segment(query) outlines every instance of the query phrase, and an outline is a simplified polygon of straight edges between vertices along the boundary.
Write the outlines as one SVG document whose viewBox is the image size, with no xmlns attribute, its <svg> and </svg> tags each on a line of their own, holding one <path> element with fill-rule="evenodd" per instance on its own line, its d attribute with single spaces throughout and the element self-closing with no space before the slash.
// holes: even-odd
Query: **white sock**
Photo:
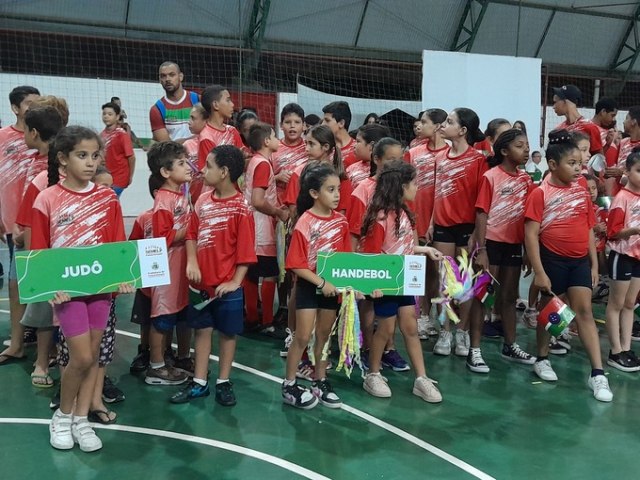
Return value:
<svg viewBox="0 0 640 480">
<path fill-rule="evenodd" d="M 296 379 L 290 380 L 285 379 L 284 381 L 284 385 L 287 386 L 291 386 L 296 384 Z"/>
<path fill-rule="evenodd" d="M 201 386 L 206 386 L 208 382 L 207 381 L 207 380 L 196 378 L 194 376 L 193 380 L 195 383 Z"/>
<path fill-rule="evenodd" d="M 228 377 L 227 379 L 217 379 L 216 381 L 216 385 L 218 385 L 224 383 L 229 382 L 229 381 Z"/>
<path fill-rule="evenodd" d="M 157 369 L 161 368 L 165 366 L 165 362 L 163 361 L 159 362 L 150 362 L 150 367 L 153 369 Z"/>
</svg>

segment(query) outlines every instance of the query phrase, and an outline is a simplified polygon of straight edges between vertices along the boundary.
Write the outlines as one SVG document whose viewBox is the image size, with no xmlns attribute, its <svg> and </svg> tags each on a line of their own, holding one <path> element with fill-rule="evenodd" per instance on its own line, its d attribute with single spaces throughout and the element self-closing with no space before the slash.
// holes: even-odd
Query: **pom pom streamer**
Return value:
<svg viewBox="0 0 640 480">
<path fill-rule="evenodd" d="M 441 296 L 437 298 L 432 299 L 432 303 L 441 305 L 442 309 L 438 319 L 442 325 L 447 317 L 456 324 L 460 322 L 460 319 L 454 310 L 454 306 L 461 304 L 471 299 L 486 289 L 487 285 L 493 282 L 497 283 L 489 273 L 484 271 L 473 272 L 473 259 L 477 250 L 475 250 L 470 256 L 464 248 L 456 259 L 449 256 L 445 256 L 442 261 L 440 267 L 440 276 Z"/>
<path fill-rule="evenodd" d="M 336 372 L 344 371 L 349 379 L 355 366 L 359 366 L 364 376 L 364 369 L 361 361 L 360 354 L 362 346 L 362 336 L 359 316 L 354 289 L 340 289 L 342 296 L 342 302 L 337 319 L 333 326 L 327 342 L 323 347 L 322 354 L 322 360 L 326 361 L 328 357 L 331 340 L 334 334 L 338 336 L 339 356 L 338 364 L 336 368 Z M 315 332 L 311 337 L 308 347 L 308 353 L 310 361 L 315 365 L 314 351 L 315 339 Z"/>
</svg>

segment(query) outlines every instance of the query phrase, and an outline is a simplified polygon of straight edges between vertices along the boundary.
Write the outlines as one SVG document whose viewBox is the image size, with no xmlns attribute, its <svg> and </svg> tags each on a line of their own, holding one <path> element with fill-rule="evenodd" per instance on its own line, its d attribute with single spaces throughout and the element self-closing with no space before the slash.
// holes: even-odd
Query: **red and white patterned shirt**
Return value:
<svg viewBox="0 0 640 480">
<path fill-rule="evenodd" d="M 275 257 L 277 256 L 276 246 L 275 231 L 276 219 L 258 211 L 252 206 L 251 201 L 253 190 L 257 188 L 264 189 L 265 199 L 268 203 L 275 207 L 279 206 L 276 189 L 276 184 L 270 160 L 260 154 L 256 154 L 250 160 L 246 170 L 244 178 L 245 182 L 244 189 L 244 193 L 245 199 L 253 215 L 255 224 L 255 250 L 257 255 Z"/>
<path fill-rule="evenodd" d="M 122 241 L 126 239 L 121 208 L 115 193 L 111 189 L 90 183 L 88 191 L 78 192 L 67 189 L 61 183 L 45 189 L 37 197 L 33 207 L 32 224 L 31 249 L 40 249 L 97 245 L 104 243 Z"/>
<path fill-rule="evenodd" d="M 367 161 L 367 162 L 360 160 L 346 168 L 346 174 L 352 185 L 352 188 L 355 189 L 361 182 L 370 177 L 371 173 L 371 162 Z"/>
<path fill-rule="evenodd" d="M 204 128 L 199 134 L 198 159 L 197 165 L 199 170 L 203 169 L 206 162 L 206 158 L 213 148 L 220 145 L 233 145 L 244 150 L 244 146 L 240 134 L 236 128 L 228 125 L 224 125 L 224 129 L 220 130 L 207 123 Z"/>
<path fill-rule="evenodd" d="M 493 241 L 514 244 L 521 244 L 524 240 L 524 214 L 527 197 L 534 187 L 531 177 L 524 171 L 518 169 L 515 174 L 507 173 L 500 165 L 485 172 L 476 203 L 476 208 L 487 214 L 486 238 Z"/>
<path fill-rule="evenodd" d="M 535 188 L 530 194 L 525 207 L 525 219 L 540 223 L 539 241 L 548 249 L 560 256 L 571 258 L 581 258 L 586 256 L 589 251 L 590 230 L 596 225 L 590 196 L 586 189 L 577 182 L 573 182 L 568 186 L 557 186 L 550 183 L 547 177 L 539 187 Z"/>
<path fill-rule="evenodd" d="M 446 227 L 462 224 L 475 223 L 475 204 L 481 180 L 488 167 L 485 156 L 470 146 L 463 154 L 457 157 L 450 157 L 450 149 L 443 158 L 436 160 L 435 198 L 434 202 L 433 219 L 435 224 Z"/>
<path fill-rule="evenodd" d="M 201 287 L 215 287 L 232 279 L 238 266 L 257 262 L 254 244 L 254 224 L 253 217 L 242 194 L 238 193 L 230 198 L 220 199 L 216 198 L 213 192 L 201 195 L 196 203 L 186 236 L 186 240 L 196 242 L 198 263 L 202 276 Z"/>
<path fill-rule="evenodd" d="M 377 220 L 369 231 L 361 240 L 361 246 L 360 251 L 364 253 L 377 253 L 401 255 L 411 255 L 414 251 L 414 235 L 410 220 L 405 212 L 401 210 L 400 219 L 400 228 L 396 234 L 396 212 L 393 211 L 386 214 L 381 210 L 377 216 Z"/>
<path fill-rule="evenodd" d="M 280 140 L 280 144 L 277 152 L 273 153 L 271 157 L 271 162 L 274 175 L 278 175 L 279 173 L 284 171 L 292 173 L 299 167 L 305 165 L 309 161 L 304 142 L 301 138 L 298 144 L 292 145 L 287 145 L 284 141 Z M 282 182 L 276 182 L 278 199 L 282 203 L 286 189 L 288 183 Z"/>
<path fill-rule="evenodd" d="M 319 217 L 307 209 L 296 222 L 285 264 L 287 269 L 308 269 L 315 273 L 316 269 L 318 252 L 351 252 L 351 245 L 348 224 L 346 218 L 334 210 L 329 217 Z"/>
<path fill-rule="evenodd" d="M 607 243 L 610 249 L 619 253 L 630 256 L 640 261 L 640 235 L 633 235 L 626 239 L 617 239 L 611 238 L 623 230 L 630 228 L 640 228 L 640 195 L 631 191 L 626 188 L 622 188 L 614 198 L 610 209 L 608 221 L 607 235 L 609 239 Z"/>
<path fill-rule="evenodd" d="M 27 173 L 33 157 L 38 152 L 28 148 L 24 141 L 24 133 L 11 126 L 0 129 L 0 211 L 4 227 L 7 232 L 12 232 L 21 202 L 25 187 Z"/>
</svg>

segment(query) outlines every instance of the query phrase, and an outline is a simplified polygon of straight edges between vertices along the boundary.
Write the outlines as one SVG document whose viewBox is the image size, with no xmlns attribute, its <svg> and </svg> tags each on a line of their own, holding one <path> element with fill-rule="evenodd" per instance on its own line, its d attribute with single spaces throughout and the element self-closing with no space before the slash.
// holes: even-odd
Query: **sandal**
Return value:
<svg viewBox="0 0 640 480">
<path fill-rule="evenodd" d="M 51 376 L 47 373 L 42 375 L 43 374 L 39 374 L 31 373 L 31 380 L 32 386 L 39 388 L 50 388 L 54 386 L 54 381 Z"/>
<path fill-rule="evenodd" d="M 108 410 L 93 410 L 88 413 L 88 417 L 87 417 L 90 422 L 103 424 L 107 425 L 116 423 L 117 415 L 115 412 Z"/>
<path fill-rule="evenodd" d="M 10 364 L 19 362 L 24 360 L 27 358 L 26 355 L 20 356 L 20 357 L 4 353 L 0 353 L 0 366 L 8 365 Z"/>
</svg>

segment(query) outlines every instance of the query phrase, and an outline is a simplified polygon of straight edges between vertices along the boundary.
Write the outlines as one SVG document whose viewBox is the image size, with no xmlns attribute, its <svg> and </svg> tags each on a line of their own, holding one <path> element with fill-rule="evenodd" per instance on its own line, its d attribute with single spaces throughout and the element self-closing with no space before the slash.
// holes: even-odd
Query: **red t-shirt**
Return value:
<svg viewBox="0 0 640 480">
<path fill-rule="evenodd" d="M 412 210 L 416 213 L 416 229 L 419 237 L 425 237 L 431 222 L 434 207 L 436 163 L 445 159 L 450 147 L 446 146 L 437 150 L 433 150 L 428 147 L 428 142 L 425 142 L 409 150 L 408 155 L 408 160 L 416 169 L 418 190 Z"/>
<path fill-rule="evenodd" d="M 352 151 L 342 158 L 343 160 L 343 165 L 345 169 L 345 170 L 352 165 L 360 161 L 360 159 L 356 156 L 354 151 Z"/>
<path fill-rule="evenodd" d="M 343 161 L 344 168 L 346 168 L 345 160 L 347 157 L 351 157 L 351 154 L 353 154 L 353 157 L 357 159 L 355 156 L 355 146 L 356 144 L 355 139 L 351 138 L 347 144 L 340 148 L 341 153 L 341 157 Z M 354 163 L 356 162 L 351 162 Z"/>
<path fill-rule="evenodd" d="M 528 195 L 535 187 L 528 173 L 518 169 L 515 174 L 507 172 L 500 165 L 485 172 L 483 178 L 476 203 L 476 208 L 487 214 L 486 238 L 493 241 L 515 244 L 521 244 L 524 240 L 524 214 L 526 202 Z"/>
<path fill-rule="evenodd" d="M 203 169 L 206 163 L 206 158 L 213 148 L 220 145 L 233 145 L 244 150 L 244 146 L 240 134 L 236 128 L 228 125 L 224 125 L 224 129 L 220 130 L 207 123 L 199 135 L 200 140 L 198 148 L 198 159 L 197 166 L 199 170 Z"/>
<path fill-rule="evenodd" d="M 609 214 L 608 221 L 607 235 L 609 239 L 607 244 L 611 250 L 630 256 L 636 259 L 640 260 L 640 235 L 633 235 L 625 240 L 611 238 L 624 229 L 640 227 L 640 195 L 631 191 L 626 188 L 622 188 L 618 194 L 614 197 Z"/>
<path fill-rule="evenodd" d="M 396 221 L 397 215 L 393 211 L 386 214 L 382 211 L 380 211 L 374 224 L 367 233 L 361 240 L 360 251 L 364 253 L 376 253 L 403 255 L 409 255 L 414 253 L 414 239 L 413 230 L 409 218 L 405 212 L 401 210 L 400 219 L 400 227 L 398 233 L 396 233 Z"/>
<path fill-rule="evenodd" d="M 129 185 L 130 169 L 128 158 L 134 155 L 131 139 L 128 133 L 123 129 L 118 127 L 112 130 L 103 130 L 101 134 L 105 147 L 105 161 L 106 167 L 112 174 L 114 187 L 125 188 Z"/>
<path fill-rule="evenodd" d="M 45 189 L 37 197 L 33 206 L 32 223 L 31 249 L 35 250 L 39 249 L 84 246 L 89 246 L 105 243 L 122 241 L 126 239 L 122 214 L 119 202 L 115 194 L 111 189 L 91 183 L 89 189 L 84 192 L 76 192 L 65 188 L 61 183 Z"/>
<path fill-rule="evenodd" d="M 376 181 L 375 177 L 369 177 L 359 184 L 354 190 L 352 194 L 350 208 L 348 212 L 348 221 L 351 234 L 359 238 L 361 235 L 362 224 L 370 201 L 375 191 Z"/>
<path fill-rule="evenodd" d="M 596 203 L 592 203 L 595 218 L 597 223 L 603 223 L 606 225 L 608 224 L 608 220 L 609 210 L 605 208 L 600 206 Z M 606 248 L 607 236 L 607 232 L 597 233 L 597 235 L 594 231 L 597 252 L 604 252 Z"/>
<path fill-rule="evenodd" d="M 352 185 L 353 190 L 365 179 L 370 177 L 371 173 L 371 162 L 358 161 L 346 168 L 346 174 Z"/>
<path fill-rule="evenodd" d="M 301 165 L 292 174 L 283 199 L 283 204 L 288 206 L 296 204 L 299 193 L 300 185 L 299 179 L 305 165 Z M 344 211 L 348 216 L 351 200 L 351 194 L 353 189 L 351 183 L 348 179 L 340 180 L 340 198 L 337 211 L 341 212 Z"/>
<path fill-rule="evenodd" d="M 307 163 L 308 159 L 304 142 L 301 138 L 298 143 L 294 145 L 287 145 L 284 141 L 280 140 L 280 144 L 277 152 L 273 153 L 271 157 L 271 162 L 274 175 L 278 175 L 280 172 L 284 171 L 293 173 L 296 168 Z M 276 182 L 278 198 L 282 204 L 287 185 L 287 182 Z"/>
<path fill-rule="evenodd" d="M 23 196 L 25 195 L 28 188 L 31 183 L 41 172 L 46 172 L 48 168 L 48 155 L 37 152 L 34 155 L 27 171 L 23 192 Z"/>
<path fill-rule="evenodd" d="M 237 266 L 256 263 L 257 259 L 254 246 L 254 224 L 253 217 L 243 196 L 239 193 L 231 197 L 223 199 L 215 198 L 214 193 L 202 194 L 196 203 L 186 236 L 186 240 L 195 241 L 197 246 L 197 257 L 202 279 L 200 287 L 215 287 L 233 279 Z"/>
<path fill-rule="evenodd" d="M 421 145 L 427 144 L 429 141 L 429 139 L 425 137 L 421 137 L 419 138 L 415 138 L 411 141 L 409 145 L 409 149 L 412 149 Z"/>
<path fill-rule="evenodd" d="M 23 198 L 20 207 L 15 223 L 23 227 L 31 227 L 32 219 L 32 210 L 36 199 L 40 192 L 47 188 L 48 184 L 48 171 L 44 171 L 39 173 L 27 187 Z"/>
<path fill-rule="evenodd" d="M 480 184 L 484 173 L 488 168 L 485 156 L 470 146 L 463 154 L 453 159 L 450 155 L 450 150 L 440 159 L 436 159 L 435 198 L 434 202 L 433 219 L 434 224 L 446 227 L 462 224 L 470 224 L 475 223 L 475 205 Z"/>
<path fill-rule="evenodd" d="M 320 217 L 307 210 L 299 218 L 295 225 L 285 263 L 287 269 L 307 269 L 315 272 L 316 270 L 318 252 L 332 253 L 337 252 L 351 252 L 351 245 L 348 224 L 346 218 L 341 214 L 333 210 L 329 217 Z"/>
<path fill-rule="evenodd" d="M 603 151 L 603 144 L 601 134 L 598 126 L 590 120 L 580 116 L 574 123 L 570 124 L 565 120 L 556 127 L 553 131 L 561 130 L 564 129 L 570 132 L 573 131 L 579 131 L 588 135 L 590 139 L 590 153 L 593 154 Z"/>
<path fill-rule="evenodd" d="M 151 317 L 177 313 L 186 307 L 189 302 L 188 282 L 186 275 L 186 252 L 184 240 L 178 242 L 174 241 L 177 232 L 186 228 L 190 220 L 191 212 L 188 198 L 181 192 L 176 192 L 161 188 L 156 192 L 152 216 L 152 230 L 154 238 L 164 237 L 167 242 L 169 267 L 171 278 L 171 284 L 151 288 Z"/>
<path fill-rule="evenodd" d="M 494 154 L 493 148 L 489 140 L 485 138 L 483 141 L 475 143 L 473 146 L 476 150 L 483 154 L 486 158 Z"/>
<path fill-rule="evenodd" d="M 244 192 L 245 199 L 253 215 L 255 226 L 255 251 L 258 256 L 263 256 L 276 257 L 277 255 L 275 232 L 276 220 L 274 217 L 267 215 L 256 210 L 253 206 L 251 200 L 254 190 L 257 188 L 264 189 L 265 201 L 275 207 L 279 207 L 276 189 L 276 185 L 272 169 L 270 160 L 260 154 L 257 154 L 252 157 L 247 166 L 244 178 L 245 179 Z"/>
<path fill-rule="evenodd" d="M 140 214 L 135 220 L 133 225 L 132 230 L 129 236 L 129 240 L 139 240 L 144 239 L 153 238 L 153 227 L 152 223 L 153 209 L 148 209 Z"/>
<path fill-rule="evenodd" d="M 0 128 L 0 212 L 3 225 L 7 232 L 12 232 L 24 192 L 27 173 L 33 157 L 38 151 L 28 149 L 24 141 L 24 133 L 11 126 Z"/>
<path fill-rule="evenodd" d="M 539 238 L 541 244 L 558 255 L 570 258 L 580 258 L 588 256 L 590 231 L 596 223 L 590 197 L 586 189 L 576 182 L 572 182 L 569 186 L 564 187 L 552 185 L 546 178 L 540 186 L 534 189 L 530 194 L 525 207 L 525 218 L 541 224 Z"/>
</svg>

